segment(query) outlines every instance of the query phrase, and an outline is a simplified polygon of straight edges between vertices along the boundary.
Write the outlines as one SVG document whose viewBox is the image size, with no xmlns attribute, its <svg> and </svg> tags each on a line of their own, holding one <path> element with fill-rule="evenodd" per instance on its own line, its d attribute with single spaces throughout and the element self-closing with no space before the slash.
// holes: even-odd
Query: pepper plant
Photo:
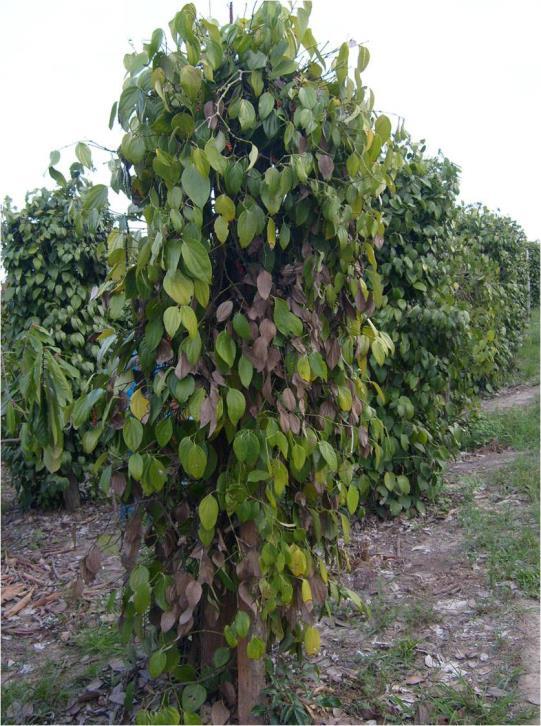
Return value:
<svg viewBox="0 0 541 726">
<path fill-rule="evenodd" d="M 521 343 L 528 318 L 528 276 L 527 244 L 524 231 L 514 220 L 479 205 L 459 208 L 457 215 L 457 231 L 461 239 L 461 250 L 454 260 L 454 272 L 457 282 L 457 296 L 466 302 L 470 313 L 472 342 L 466 348 L 469 359 L 465 366 L 475 391 L 492 390 L 502 384 L 513 371 L 516 353 Z"/>
<path fill-rule="evenodd" d="M 252 17 L 223 26 L 197 17 L 193 4 L 186 5 L 170 22 L 172 45 L 158 29 L 142 52 L 125 56 L 127 78 L 114 112 L 125 132 L 112 187 L 124 190 L 142 211 L 148 230 L 134 264 L 125 264 L 129 235 L 116 230 L 108 237 L 113 295 L 131 300 L 137 325 L 109 339 L 117 362 L 100 391 L 78 401 L 79 409 L 103 413 L 95 428 L 116 430 L 102 477 L 116 497 L 134 505 L 123 536 L 122 556 L 130 575 L 123 595 L 122 630 L 145 639 L 152 677 L 166 673 L 184 685 L 179 703 L 187 723 L 212 691 L 220 690 L 230 709 L 236 701 L 240 720 L 245 724 L 264 684 L 263 657 L 273 643 L 313 656 L 320 643 L 315 623 L 329 597 L 349 594 L 331 576 L 348 563 L 339 542 L 349 540 L 350 518 L 358 510 L 364 456 L 380 454 L 383 425 L 368 402 L 371 354 L 382 365 L 393 344 L 370 320 L 382 294 L 374 248 L 384 241 L 383 211 L 373 202 L 391 183 L 402 156 L 392 148 L 390 120 L 373 112 L 373 96 L 360 79 L 368 61 L 368 50 L 359 46 L 353 80 L 349 77 L 350 45 L 324 55 L 309 28 L 310 2 L 292 12 L 277 2 L 266 2 Z M 82 570 L 91 578 L 96 568 L 95 553 Z"/>
<path fill-rule="evenodd" d="M 90 300 L 92 288 L 106 280 L 105 243 L 112 222 L 108 210 L 102 207 L 104 187 L 91 185 L 83 176 L 83 161 L 88 167 L 92 165 L 89 148 L 80 143 L 76 151 L 81 160 L 71 165 L 68 180 L 54 166 L 59 160 L 58 152 L 52 152 L 50 172 L 59 185 L 53 190 L 42 189 L 27 196 L 25 207 L 20 210 L 14 209 L 8 200 L 3 209 L 2 231 L 3 243 L 2 257 L 6 275 L 2 314 L 3 370 L 3 410 L 8 414 L 10 434 L 21 441 L 5 445 L 4 455 L 23 506 L 56 504 L 63 499 L 68 508 L 75 508 L 79 501 L 79 486 L 92 462 L 89 455 L 94 449 L 91 439 L 83 440 L 70 425 L 62 435 L 62 446 L 55 445 L 44 453 L 42 447 L 20 432 L 25 421 L 30 429 L 37 425 L 20 384 L 21 365 L 29 331 L 36 326 L 45 330 L 48 337 L 47 347 L 54 349 L 73 370 L 72 386 L 75 397 L 85 391 L 86 382 L 97 369 L 96 358 L 99 347 L 94 335 L 103 323 L 104 306 L 100 300 Z M 69 412 L 65 410 L 61 420 L 55 415 L 54 426 L 63 426 Z"/>
<path fill-rule="evenodd" d="M 404 163 L 395 180 L 396 193 L 384 193 L 381 205 L 388 221 L 385 243 L 376 253 L 383 281 L 384 303 L 374 321 L 392 337 L 396 354 L 379 365 L 372 352 L 374 376 L 386 394 L 373 395 L 377 414 L 386 427 L 380 460 L 370 457 L 362 480 L 364 493 L 381 510 L 396 515 L 413 507 L 424 513 L 424 498 L 435 495 L 440 484 L 444 463 L 457 447 L 457 422 L 467 399 L 467 388 L 464 384 L 464 351 L 469 329 L 469 316 L 464 304 L 457 300 L 451 262 L 458 248 L 454 225 L 458 182 L 458 168 L 445 157 L 427 158 L 422 144 L 414 144 L 402 129 L 397 135 L 397 145 L 404 157 Z"/>
</svg>

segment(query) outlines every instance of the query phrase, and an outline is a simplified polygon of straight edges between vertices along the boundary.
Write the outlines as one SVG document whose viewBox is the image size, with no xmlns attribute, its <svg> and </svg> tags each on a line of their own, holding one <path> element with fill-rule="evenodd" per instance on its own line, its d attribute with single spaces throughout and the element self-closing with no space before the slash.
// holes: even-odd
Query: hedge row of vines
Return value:
<svg viewBox="0 0 541 726">
<path fill-rule="evenodd" d="M 35 322 L 24 346 L 27 371 L 56 369 L 48 388 L 63 390 L 62 411 L 54 415 L 64 437 L 46 454 L 47 435 L 23 436 L 23 451 L 34 456 L 27 486 L 46 491 L 69 469 L 79 478 L 91 453 L 102 491 L 131 507 L 120 545 L 127 576 L 122 598 L 121 633 L 144 642 L 153 679 L 164 675 L 178 685 L 160 713 L 140 713 L 139 723 L 197 723 L 203 702 L 213 702 L 213 719 L 225 718 L 233 709 L 246 724 L 265 680 L 264 657 L 272 647 L 312 656 L 320 647 L 316 622 L 332 598 L 350 598 L 362 610 L 359 597 L 339 584 L 339 572 L 346 567 L 350 520 L 371 507 L 385 515 L 424 510 L 424 500 L 437 495 L 444 463 L 457 447 L 463 413 L 473 395 L 501 384 L 510 370 L 527 321 L 528 273 L 525 237 L 516 223 L 482 208 L 458 206 L 458 168 L 442 156 L 431 158 L 400 129 L 393 135 L 388 117 L 375 114 L 373 94 L 361 83 L 369 52 L 361 45 L 352 59 L 348 43 L 324 55 L 309 28 L 310 2 L 291 12 L 279 3 L 267 2 L 251 17 L 223 26 L 196 17 L 194 5 L 186 5 L 169 24 L 172 43 L 157 29 L 142 51 L 125 56 L 126 80 L 111 117 L 125 132 L 114 167 L 111 188 L 126 193 L 146 224 L 147 234 L 136 240 L 125 226 L 112 228 L 102 251 L 108 221 L 105 186 L 87 188 L 73 216 L 81 184 L 77 173 L 56 192 L 35 197 L 23 213 L 6 212 L 9 296 L 5 312 L 13 342 Z M 13 395 L 7 410 L 12 431 L 33 411 L 46 428 L 48 397 L 26 383 L 34 374 L 23 377 L 26 410 Z M 99 569 L 102 553 L 96 545 L 82 564 L 82 580 L 91 581 Z M 102 304 L 127 324 L 99 327 Z M 59 208 L 67 221 L 43 224 Z M 89 304 L 89 289 L 98 285 L 98 299 Z M 48 253 L 42 273 L 33 260 Z M 87 148 L 79 144 L 78 155 L 90 164 Z M 535 294 L 535 274 L 530 273 L 530 301 Z M 104 282 L 104 255 L 110 270 Z"/>
<path fill-rule="evenodd" d="M 97 368 L 96 358 L 99 348 L 96 338 L 104 324 L 104 305 L 102 300 L 90 299 L 92 289 L 104 282 L 106 276 L 105 245 L 112 221 L 107 209 L 96 210 L 82 222 L 83 197 L 93 188 L 83 177 L 84 166 L 80 161 L 72 164 L 67 181 L 54 167 L 60 158 L 57 151 L 51 157 L 51 173 L 60 185 L 53 191 L 43 189 L 28 196 L 23 210 L 14 210 L 8 201 L 4 206 L 2 223 L 3 261 L 6 277 L 2 306 L 3 392 L 5 403 L 5 430 L 9 436 L 19 440 L 4 446 L 3 455 L 10 467 L 11 477 L 23 505 L 52 506 L 63 500 L 70 510 L 79 505 L 79 485 L 88 481 L 93 461 L 91 440 L 82 440 L 72 427 L 66 427 L 66 411 L 61 408 L 88 389 L 88 381 Z M 87 152 L 77 149 L 89 168 L 91 163 Z M 61 370 L 54 364 L 58 359 L 68 379 L 62 380 Z"/>
</svg>

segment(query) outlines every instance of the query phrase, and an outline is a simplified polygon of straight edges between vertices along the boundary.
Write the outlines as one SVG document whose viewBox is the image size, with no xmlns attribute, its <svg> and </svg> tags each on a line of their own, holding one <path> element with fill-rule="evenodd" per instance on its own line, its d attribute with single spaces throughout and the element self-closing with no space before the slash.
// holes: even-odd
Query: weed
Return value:
<svg viewBox="0 0 541 726">
<path fill-rule="evenodd" d="M 517 711 L 514 706 L 520 699 L 519 695 L 513 691 L 498 697 L 488 697 L 479 693 L 465 680 L 461 679 L 458 685 L 442 684 L 437 685 L 428 695 L 423 703 L 429 712 L 429 723 L 465 724 L 532 724 L 536 709 L 530 707 Z"/>
</svg>

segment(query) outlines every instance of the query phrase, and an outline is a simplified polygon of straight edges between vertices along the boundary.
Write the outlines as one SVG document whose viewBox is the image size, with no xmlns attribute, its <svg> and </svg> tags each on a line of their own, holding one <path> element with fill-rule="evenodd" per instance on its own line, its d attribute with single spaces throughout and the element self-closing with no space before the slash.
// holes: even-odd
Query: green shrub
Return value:
<svg viewBox="0 0 541 726">
<path fill-rule="evenodd" d="M 25 207 L 18 211 L 6 202 L 2 226 L 4 267 L 6 271 L 5 291 L 3 296 L 4 412 L 10 410 L 10 431 L 17 437 L 25 421 L 32 430 L 36 422 L 28 420 L 32 406 L 28 407 L 24 392 L 20 388 L 20 367 L 29 331 L 36 326 L 43 329 L 47 337 L 46 345 L 57 359 L 60 351 L 65 362 L 73 367 L 73 396 L 81 394 L 89 377 L 96 371 L 96 358 L 99 348 L 95 334 L 103 323 L 103 303 L 90 299 L 92 289 L 104 281 L 106 274 L 104 259 L 105 241 L 111 222 L 108 211 L 86 210 L 85 225 L 79 219 L 87 194 L 94 189 L 82 176 L 82 165 L 77 163 L 71 166 L 71 177 L 68 182 L 53 168 L 61 185 L 53 191 L 43 189 L 27 196 Z M 82 442 L 78 433 L 70 428 L 62 435 L 63 445 L 43 461 L 43 447 L 31 437 L 21 436 L 21 444 L 8 444 L 4 449 L 4 457 L 10 467 L 12 478 L 23 506 L 57 504 L 65 494 L 67 506 L 77 506 L 77 485 L 83 483 L 89 464 L 90 444 Z"/>
</svg>

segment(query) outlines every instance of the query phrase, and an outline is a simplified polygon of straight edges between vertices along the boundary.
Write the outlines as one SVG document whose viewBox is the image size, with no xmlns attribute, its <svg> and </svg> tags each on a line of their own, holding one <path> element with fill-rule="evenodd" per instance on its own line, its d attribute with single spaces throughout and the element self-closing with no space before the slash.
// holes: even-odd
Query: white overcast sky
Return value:
<svg viewBox="0 0 541 726">
<path fill-rule="evenodd" d="M 384 0 L 314 0 L 311 26 L 319 42 L 329 41 L 332 46 L 350 38 L 367 44 L 372 58 L 363 78 L 376 94 L 376 109 L 404 117 L 407 127 L 416 138 L 425 138 L 432 152 L 440 149 L 462 168 L 462 198 L 469 202 L 480 201 L 517 219 L 531 239 L 541 238 L 541 158 L 539 136 L 541 109 L 541 0 Z M 52 183 L 45 173 L 50 151 L 81 139 L 93 139 L 111 148 L 119 143 L 119 130 L 108 131 L 109 109 L 120 92 L 124 74 L 122 59 L 132 43 L 138 49 L 156 27 L 164 27 L 184 3 L 170 0 L 0 0 L 0 27 L 2 108 L 1 115 L 0 199 L 7 193 L 20 205 L 27 190 Z M 198 0 L 198 10 L 225 23 L 229 4 L 223 0 Z M 234 0 L 235 14 L 244 14 L 254 1 Z M 73 150 L 63 151 L 65 165 L 73 159 Z M 103 167 L 100 174 L 102 182 L 109 179 Z"/>
</svg>

